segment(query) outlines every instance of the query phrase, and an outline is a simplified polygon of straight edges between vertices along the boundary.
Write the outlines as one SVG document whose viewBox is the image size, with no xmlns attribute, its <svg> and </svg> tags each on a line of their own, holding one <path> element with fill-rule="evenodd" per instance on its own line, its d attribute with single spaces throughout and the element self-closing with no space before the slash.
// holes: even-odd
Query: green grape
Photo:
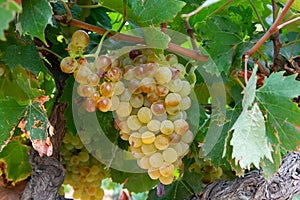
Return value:
<svg viewBox="0 0 300 200">
<path fill-rule="evenodd" d="M 180 108 L 182 111 L 185 110 L 189 109 L 191 107 L 192 103 L 191 98 L 188 96 L 187 96 L 183 98 L 182 99 L 180 103 Z"/>
<path fill-rule="evenodd" d="M 189 144 L 193 141 L 194 137 L 194 135 L 192 131 L 188 130 L 182 137 L 182 142 Z"/>
<path fill-rule="evenodd" d="M 72 44 L 76 46 L 81 48 L 85 48 L 89 43 L 90 39 L 89 40 L 89 36 L 85 31 L 81 30 L 78 30 L 74 32 L 72 36 Z"/>
<path fill-rule="evenodd" d="M 168 87 L 170 91 L 175 93 L 176 91 L 176 93 L 180 91 L 182 89 L 183 83 L 182 85 L 182 80 L 178 79 L 174 79 L 176 80 L 170 80 L 172 81 L 168 82 Z"/>
<path fill-rule="evenodd" d="M 160 130 L 161 122 L 158 120 L 153 119 L 151 120 L 147 123 L 147 127 L 150 131 L 155 132 L 156 132 Z"/>
<path fill-rule="evenodd" d="M 178 63 L 178 59 L 176 55 L 172 54 L 169 54 L 165 56 L 166 60 L 167 61 L 171 64 L 169 65 L 177 64 Z"/>
<path fill-rule="evenodd" d="M 183 82 L 182 80 L 182 87 L 180 91 L 178 93 L 182 98 L 188 96 L 191 92 L 192 89 L 190 84 L 189 82 L 184 80 Z"/>
<path fill-rule="evenodd" d="M 89 154 L 86 152 L 82 151 L 80 152 L 79 152 L 78 156 L 80 161 L 83 162 L 87 162 L 89 159 Z"/>
<path fill-rule="evenodd" d="M 81 84 L 88 84 L 88 76 L 93 73 L 92 72 L 86 65 L 80 65 L 78 69 L 74 72 L 74 77 L 77 82 Z"/>
<path fill-rule="evenodd" d="M 114 85 L 114 95 L 120 95 L 124 92 L 125 88 L 124 83 L 121 81 L 117 81 L 119 82 L 115 82 Z"/>
<path fill-rule="evenodd" d="M 91 75 L 90 73 L 87 77 L 87 84 L 91 86 L 97 86 L 100 80 L 99 76 L 97 74 L 93 73 Z"/>
</svg>

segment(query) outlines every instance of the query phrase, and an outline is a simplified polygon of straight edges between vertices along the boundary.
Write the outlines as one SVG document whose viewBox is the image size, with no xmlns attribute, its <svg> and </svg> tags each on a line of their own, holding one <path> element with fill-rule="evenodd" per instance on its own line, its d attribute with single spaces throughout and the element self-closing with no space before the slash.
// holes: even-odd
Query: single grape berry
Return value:
<svg viewBox="0 0 300 200">
<path fill-rule="evenodd" d="M 60 66 L 61 70 L 65 73 L 73 73 L 78 67 L 79 66 L 77 62 L 74 58 L 68 57 L 64 57 L 60 64 Z"/>
<path fill-rule="evenodd" d="M 81 30 L 78 30 L 74 32 L 72 36 L 72 44 L 76 46 L 81 48 L 85 48 L 89 43 L 90 39 L 89 40 L 89 36 L 85 31 Z"/>
</svg>

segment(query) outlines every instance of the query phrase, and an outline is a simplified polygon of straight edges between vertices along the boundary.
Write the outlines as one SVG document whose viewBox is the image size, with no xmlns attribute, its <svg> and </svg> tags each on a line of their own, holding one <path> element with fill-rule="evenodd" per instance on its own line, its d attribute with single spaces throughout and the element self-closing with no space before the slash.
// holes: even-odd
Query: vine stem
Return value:
<svg viewBox="0 0 300 200">
<path fill-rule="evenodd" d="M 106 31 L 108 32 L 105 32 L 102 36 L 96 51 L 94 54 L 88 54 L 83 56 L 86 57 L 94 57 L 95 61 L 99 55 L 102 48 L 102 47 L 104 40 L 106 37 L 110 32 L 111 31 Z"/>
<path fill-rule="evenodd" d="M 38 47 L 36 48 L 40 51 L 46 51 L 54 55 L 59 59 L 62 60 L 63 58 L 63 57 L 57 54 L 49 49 L 48 49 L 44 47 Z"/>
<path fill-rule="evenodd" d="M 71 20 L 67 22 L 66 20 L 66 16 L 54 15 L 53 17 L 59 22 L 67 24 L 73 26 L 81 28 L 95 32 L 104 35 L 107 31 L 108 30 L 86 23 L 75 19 L 71 19 Z M 174 52 L 193 59 L 200 62 L 205 62 L 208 60 L 208 56 L 202 55 L 201 55 L 197 52 L 180 46 L 173 43 L 169 43 L 168 46 L 167 50 Z M 145 44 L 145 40 L 142 38 L 112 31 L 107 34 L 108 37 L 113 37 L 114 40 L 119 40 L 132 42 L 136 43 Z"/>
<path fill-rule="evenodd" d="M 249 58 L 252 57 L 252 56 L 263 43 L 274 33 L 279 30 L 278 27 L 283 18 L 286 14 L 295 0 L 289 0 L 284 7 L 282 11 L 278 16 L 273 24 L 269 29 L 263 36 L 246 54 L 247 54 Z"/>
<path fill-rule="evenodd" d="M 279 29 L 280 29 L 287 25 L 288 25 L 300 20 L 300 17 L 299 17 L 292 19 L 281 24 L 276 27 Z"/>
</svg>

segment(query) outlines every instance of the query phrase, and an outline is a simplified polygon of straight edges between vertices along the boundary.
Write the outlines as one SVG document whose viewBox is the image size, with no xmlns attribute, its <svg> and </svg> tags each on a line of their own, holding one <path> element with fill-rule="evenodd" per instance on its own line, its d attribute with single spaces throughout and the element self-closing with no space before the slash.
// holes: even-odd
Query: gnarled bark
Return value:
<svg viewBox="0 0 300 200">
<path fill-rule="evenodd" d="M 233 181 L 223 181 L 215 182 L 207 186 L 204 191 L 199 194 L 189 197 L 189 200 L 246 200 L 284 200 L 291 199 L 292 197 L 300 192 L 300 151 L 289 153 L 283 160 L 281 166 L 276 174 L 271 176 L 270 180 L 266 180 L 262 175 L 262 172 L 259 170 L 253 171 L 247 174 L 243 177 L 238 178 Z"/>
<path fill-rule="evenodd" d="M 30 180 L 27 184 L 25 189 L 22 195 L 21 200 L 46 200 L 63 199 L 58 195 L 58 191 L 62 184 L 64 180 L 65 174 L 65 170 L 63 166 L 60 162 L 60 147 L 61 143 L 66 131 L 65 121 L 64 114 L 67 104 L 65 103 L 55 103 L 50 117 L 50 122 L 54 127 L 55 131 L 55 135 L 51 137 L 51 141 L 53 145 L 53 155 L 49 157 L 46 156 L 40 157 L 37 151 L 32 148 L 30 153 L 29 160 L 30 164 L 32 168 L 32 174 Z"/>
</svg>

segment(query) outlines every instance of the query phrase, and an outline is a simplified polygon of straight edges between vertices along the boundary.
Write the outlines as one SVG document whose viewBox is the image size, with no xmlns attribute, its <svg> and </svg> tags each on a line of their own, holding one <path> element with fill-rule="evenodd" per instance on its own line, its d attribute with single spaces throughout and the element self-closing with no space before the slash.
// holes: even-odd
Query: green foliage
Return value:
<svg viewBox="0 0 300 200">
<path fill-rule="evenodd" d="M 47 43 L 45 37 L 44 31 L 46 27 L 47 24 L 51 24 L 52 11 L 47 0 L 27 0 L 29 1 L 24 1 L 22 5 L 23 7 L 23 11 L 21 15 L 19 20 L 20 24 L 19 30 L 23 35 L 25 34 L 29 34 L 32 38 L 35 37 L 39 38 L 39 39 L 45 43 Z M 31 9 L 33 8 L 39 8 L 37 9 Z"/>
<path fill-rule="evenodd" d="M 190 13 L 202 5 L 202 10 L 189 18 L 190 28 L 194 31 L 195 41 L 201 54 L 210 55 L 208 62 L 194 64 L 199 68 L 190 67 L 195 62 L 189 58 L 179 57 L 180 62 L 191 71 L 185 76 L 194 86 L 195 96 L 191 111 L 187 113 L 189 125 L 195 136 L 190 148 L 191 152 L 183 160 L 185 165 L 175 171 L 176 178 L 172 184 L 165 186 L 165 196 L 157 196 L 157 185 L 159 181 L 150 179 L 147 173 L 129 173 L 111 169 L 111 179 L 132 192 L 148 192 L 148 199 L 183 199 L 192 194 L 201 192 L 205 186 L 200 182 L 202 174 L 190 169 L 193 164 L 197 165 L 207 161 L 215 166 L 221 166 L 227 173 L 223 178 L 230 178 L 244 174 L 245 170 L 262 169 L 266 179 L 277 171 L 285 152 L 297 150 L 300 143 L 300 110 L 292 100 L 300 95 L 300 81 L 292 71 L 285 72 L 286 67 L 295 67 L 291 61 L 291 57 L 299 55 L 300 51 L 299 41 L 299 22 L 288 25 L 280 33 L 281 48 L 279 57 L 284 61 L 278 65 L 278 72 L 272 68 L 274 49 L 273 41 L 269 40 L 258 49 L 253 57 L 257 58 L 271 75 L 266 76 L 256 69 L 252 57 L 248 63 L 248 71 L 253 73 L 245 87 L 243 80 L 244 63 L 242 57 L 264 34 L 263 28 L 269 29 L 273 12 L 268 8 L 269 0 L 252 0 L 253 6 L 247 1 L 235 1 L 228 3 L 228 0 L 213 1 L 179 0 L 103 0 L 99 1 L 79 0 L 66 3 L 74 19 L 115 32 L 122 25 L 122 33 L 134 27 L 139 36 L 144 38 L 147 46 L 153 46 L 161 52 L 169 46 L 170 42 L 191 49 L 191 43 L 188 37 L 175 37 L 178 32 L 188 35 L 182 14 Z M 110 163 L 107 167 L 136 161 L 131 155 L 128 142 L 121 139 L 119 131 L 115 127 L 114 114 L 110 112 L 82 113 L 84 99 L 76 97 L 74 87 L 75 80 L 60 71 L 60 59 L 68 55 L 68 47 L 72 33 L 81 28 L 89 30 L 85 23 L 77 27 L 72 24 L 63 24 L 51 15 L 65 15 L 68 11 L 60 1 L 34 0 L 22 0 L 22 7 L 11 0 L 0 0 L 0 147 L 0 161 L 6 165 L 5 175 L 9 181 L 17 182 L 27 178 L 31 172 L 28 162 L 28 146 L 20 142 L 24 139 L 17 126 L 22 118 L 26 122 L 21 129 L 25 129 L 32 140 L 46 139 L 48 118 L 54 101 L 69 103 L 65 114 L 67 130 L 75 134 L 80 131 L 85 137 L 92 136 L 91 147 L 94 153 Z M 90 53 L 94 53 L 101 36 L 93 30 L 89 32 L 90 42 L 86 49 L 86 56 L 89 61 L 93 59 Z M 287 21 L 299 17 L 300 7 L 296 0 L 292 7 L 282 21 Z M 113 49 L 119 49 L 119 42 L 115 40 L 103 45 L 105 51 L 111 53 Z M 45 104 L 39 101 L 42 95 L 47 95 L 52 100 Z M 162 33 L 159 26 L 163 22 L 167 22 L 167 33 Z M 281 0 L 276 3 L 281 7 L 288 1 Z M 78 113 L 73 113 L 72 108 L 78 108 Z M 95 128 L 93 118 L 100 127 Z M 122 41 L 122 45 L 128 43 L 133 41 Z M 121 24 L 126 17 L 127 23 Z M 124 17 L 124 7 L 127 11 Z"/>
<path fill-rule="evenodd" d="M 14 44 L 7 47 L 3 55 L 3 59 L 5 60 L 7 64 L 12 70 L 16 68 L 20 65 L 25 68 L 29 69 L 30 71 L 36 75 L 40 72 L 48 72 L 47 68 L 45 68 L 38 55 L 38 52 L 36 48 L 33 44 L 23 45 L 25 44 L 21 45 Z"/>
<path fill-rule="evenodd" d="M 21 12 L 22 8 L 13 1 L 1 1 L 0 4 L 0 11 L 1 15 L 0 22 L 0 40 L 4 40 L 5 42 L 6 38 L 4 32 L 4 30 L 8 30 L 9 26 L 9 22 L 13 20 L 16 13 L 17 12 Z"/>
<path fill-rule="evenodd" d="M 0 112 L 2 116 L 0 118 L 0 131 L 1 129 L 0 140 L 1 150 L 2 150 L 4 146 L 12 136 L 14 131 L 15 126 L 19 123 L 19 121 L 23 116 L 26 110 L 26 106 L 22 105 L 19 105 L 14 99 L 10 98 L 9 99 L 3 100 L 0 101 Z"/>
<path fill-rule="evenodd" d="M 300 82 L 295 80 L 296 76 L 295 75 L 287 76 L 283 76 L 285 72 L 279 72 L 273 74 L 265 80 L 264 86 L 257 90 L 257 99 L 261 106 L 261 109 L 267 113 L 267 119 L 266 124 L 267 130 L 267 134 L 270 139 L 271 143 L 276 144 L 281 144 L 281 147 L 286 150 L 290 150 L 295 149 L 299 142 L 299 123 L 300 111 L 295 103 L 293 103 L 290 99 L 299 95 L 300 95 Z"/>
<path fill-rule="evenodd" d="M 0 153 L 0 162 L 3 162 L 5 165 L 5 174 L 8 180 L 14 182 L 12 183 L 16 183 L 25 179 L 31 174 L 31 167 L 28 161 L 29 149 L 31 148 L 21 143 L 20 140 L 14 140 L 9 143 Z"/>
<path fill-rule="evenodd" d="M 148 1 L 132 0 L 128 2 L 131 4 L 131 8 L 133 12 L 133 16 L 132 16 L 138 24 L 146 25 L 157 24 L 164 22 L 166 22 L 173 18 L 182 8 L 185 4 L 185 2 L 177 0 L 156 0 Z M 164 11 L 163 16 L 161 13 L 162 9 Z M 160 9 L 156 9 L 158 5 Z"/>
<path fill-rule="evenodd" d="M 150 178 L 147 174 L 148 173 L 131 173 L 123 172 L 113 169 L 111 169 L 111 177 L 114 182 L 121 183 L 125 183 L 124 186 L 126 188 L 135 193 L 142 192 L 149 190 L 155 186 L 158 182 L 151 179 Z"/>
</svg>

